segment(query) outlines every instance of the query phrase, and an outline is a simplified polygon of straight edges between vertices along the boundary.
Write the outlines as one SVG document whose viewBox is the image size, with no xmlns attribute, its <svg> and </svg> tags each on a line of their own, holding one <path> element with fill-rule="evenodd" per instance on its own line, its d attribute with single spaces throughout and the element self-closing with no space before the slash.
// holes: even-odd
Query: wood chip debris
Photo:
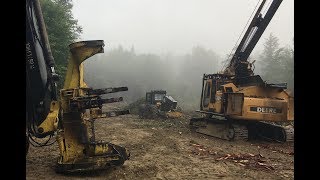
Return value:
<svg viewBox="0 0 320 180">
<path fill-rule="evenodd" d="M 216 155 L 217 155 L 217 151 L 212 148 L 206 147 L 202 145 L 198 144 L 192 144 L 190 145 L 194 148 L 191 151 L 192 154 L 201 156 Z"/>
<path fill-rule="evenodd" d="M 218 161 L 222 161 L 222 162 L 226 161 L 230 161 L 235 163 L 241 166 L 248 168 L 260 169 L 267 170 L 274 170 L 273 166 L 268 164 L 266 158 L 261 154 L 244 153 L 234 154 L 229 154 L 229 153 L 224 155 L 217 158 L 215 159 Z M 218 151 L 212 148 L 206 147 L 203 145 L 198 144 L 194 143 L 189 143 L 192 148 L 191 153 L 195 155 L 200 156 L 202 157 L 211 155 L 215 156 L 218 155 Z"/>
<path fill-rule="evenodd" d="M 219 161 L 230 160 L 235 163 L 241 166 L 250 168 L 261 169 L 270 170 L 274 170 L 274 168 L 273 166 L 266 163 L 267 162 L 263 155 L 259 154 L 243 153 L 245 154 L 239 153 L 241 154 L 227 154 L 223 156 L 216 159 L 217 160 Z"/>
<path fill-rule="evenodd" d="M 257 147 L 260 148 L 260 146 L 265 149 L 269 149 L 272 150 L 273 154 L 274 153 L 278 152 L 283 154 L 294 155 L 294 153 L 293 149 L 288 151 L 285 151 L 281 149 L 279 149 L 275 147 L 271 146 L 267 144 L 264 144 Z"/>
</svg>

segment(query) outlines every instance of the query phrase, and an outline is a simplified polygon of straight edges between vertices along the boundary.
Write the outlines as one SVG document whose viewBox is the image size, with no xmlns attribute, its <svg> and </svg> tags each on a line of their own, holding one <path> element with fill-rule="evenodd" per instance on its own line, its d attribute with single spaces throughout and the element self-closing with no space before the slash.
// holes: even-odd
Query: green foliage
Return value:
<svg viewBox="0 0 320 180">
<path fill-rule="evenodd" d="M 264 44 L 264 49 L 260 56 L 259 60 L 263 66 L 262 71 L 262 75 L 263 79 L 271 83 L 278 83 L 287 82 L 288 84 L 288 89 L 292 90 L 293 92 L 294 86 L 294 50 L 290 47 L 289 46 L 285 47 L 279 47 L 279 39 L 271 34 L 270 35 L 266 40 Z"/>
<path fill-rule="evenodd" d="M 44 18 L 48 34 L 50 45 L 56 65 L 56 69 L 57 73 L 61 76 L 58 86 L 59 90 L 63 85 L 63 84 L 67 67 L 67 61 L 69 50 L 68 46 L 76 40 L 82 32 L 82 28 L 78 24 L 77 20 L 74 19 L 71 11 L 73 6 L 71 0 L 40 0 L 41 5 Z"/>
</svg>

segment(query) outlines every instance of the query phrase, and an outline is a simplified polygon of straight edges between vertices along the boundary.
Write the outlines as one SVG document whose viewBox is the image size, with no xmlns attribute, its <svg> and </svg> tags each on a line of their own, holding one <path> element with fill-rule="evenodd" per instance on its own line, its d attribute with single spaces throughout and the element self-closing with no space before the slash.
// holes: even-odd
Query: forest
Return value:
<svg viewBox="0 0 320 180">
<path fill-rule="evenodd" d="M 124 97 L 125 102 L 130 103 L 144 97 L 146 92 L 155 89 L 162 89 L 177 100 L 182 108 L 193 110 L 197 109 L 200 101 L 202 77 L 205 72 L 207 74 L 220 72 L 228 61 L 229 54 L 223 54 L 214 51 L 209 47 L 205 47 L 197 45 L 190 45 L 190 52 L 178 55 L 169 53 L 165 54 L 143 53 L 137 53 L 133 45 L 130 49 L 123 48 L 121 44 L 116 48 L 109 48 L 108 39 L 104 39 L 106 46 L 103 54 L 98 54 L 92 57 L 84 63 L 85 71 L 85 80 L 90 87 L 97 88 L 101 88 L 123 86 L 127 86 L 129 90 L 118 94 Z M 65 0 L 41 0 L 45 20 L 48 30 L 49 38 L 56 64 L 57 70 L 61 77 L 58 88 L 62 88 L 64 78 L 67 66 L 68 52 L 68 45 L 73 42 L 76 42 L 82 32 L 82 28 L 72 14 L 73 1 Z M 288 85 L 288 89 L 294 92 L 294 40 L 291 45 L 280 46 L 279 41 L 280 39 L 271 33 L 266 39 L 260 39 L 265 47 L 260 51 L 254 51 L 249 58 L 251 62 L 255 60 L 255 69 L 254 73 L 261 76 L 263 80 L 272 83 L 279 83 L 286 82 Z"/>
<path fill-rule="evenodd" d="M 121 94 L 128 103 L 132 102 L 145 97 L 145 92 L 157 89 L 166 90 L 168 95 L 170 95 L 176 99 L 181 107 L 189 110 L 198 108 L 200 99 L 201 91 L 202 77 L 204 73 L 208 74 L 221 72 L 223 66 L 226 61 L 219 53 L 201 46 L 194 46 L 190 52 L 183 55 L 176 55 L 170 54 L 160 55 L 147 53 L 141 54 L 137 54 L 133 47 L 130 49 L 125 49 L 121 46 L 115 49 L 109 49 L 105 46 L 105 53 L 96 55 L 85 62 L 85 79 L 89 86 L 96 88 L 127 86 L 129 90 Z M 251 61 L 256 59 L 254 73 L 261 76 L 263 80 L 269 83 L 281 83 L 286 82 L 289 90 L 293 91 L 294 83 L 293 68 L 294 70 L 294 51 L 292 47 L 280 47 L 278 38 L 271 34 L 268 38 L 264 40 L 264 49 L 257 57 L 251 56 Z"/>
</svg>

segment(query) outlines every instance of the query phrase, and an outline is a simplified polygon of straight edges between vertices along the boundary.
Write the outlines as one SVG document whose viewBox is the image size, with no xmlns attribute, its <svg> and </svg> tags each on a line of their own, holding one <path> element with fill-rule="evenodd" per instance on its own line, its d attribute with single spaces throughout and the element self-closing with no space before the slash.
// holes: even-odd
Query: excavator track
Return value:
<svg viewBox="0 0 320 180">
<path fill-rule="evenodd" d="M 283 126 L 275 124 L 264 122 L 254 122 L 240 123 L 233 121 L 223 120 L 219 120 L 211 118 L 191 118 L 190 123 L 191 128 L 195 129 L 195 132 L 227 140 L 242 140 L 246 141 L 249 139 L 260 139 L 279 142 L 281 143 L 294 141 L 294 128 L 291 126 Z"/>
<path fill-rule="evenodd" d="M 290 142 L 294 141 L 294 130 L 293 126 L 284 126 L 273 123 L 265 122 L 257 122 L 255 123 L 250 125 L 249 130 L 250 128 L 250 137 L 252 137 L 254 139 L 262 139 L 266 140 L 279 142 L 282 143 L 286 142 Z"/>
<path fill-rule="evenodd" d="M 284 128 L 284 129 L 286 133 L 286 142 L 293 142 L 294 140 L 294 128 L 291 126 L 287 126 L 285 127 Z"/>
<path fill-rule="evenodd" d="M 234 138 L 234 140 L 243 140 L 247 141 L 248 139 L 248 129 L 245 125 L 233 124 L 232 125 L 235 135 Z"/>
<path fill-rule="evenodd" d="M 210 118 L 192 118 L 190 122 L 190 126 L 197 132 L 203 134 L 227 140 L 248 140 L 248 130 L 246 126 L 245 125 L 237 124 L 231 122 L 226 120 L 221 120 Z"/>
</svg>

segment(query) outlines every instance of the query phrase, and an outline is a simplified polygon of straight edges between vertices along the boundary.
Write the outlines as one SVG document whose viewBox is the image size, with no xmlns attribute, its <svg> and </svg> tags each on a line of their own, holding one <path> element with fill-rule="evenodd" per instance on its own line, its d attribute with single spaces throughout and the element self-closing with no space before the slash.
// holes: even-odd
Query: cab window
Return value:
<svg viewBox="0 0 320 180">
<path fill-rule="evenodd" d="M 208 106 L 210 101 L 211 87 L 211 83 L 207 81 L 205 85 L 204 95 L 203 100 L 203 106 L 206 107 Z"/>
</svg>

